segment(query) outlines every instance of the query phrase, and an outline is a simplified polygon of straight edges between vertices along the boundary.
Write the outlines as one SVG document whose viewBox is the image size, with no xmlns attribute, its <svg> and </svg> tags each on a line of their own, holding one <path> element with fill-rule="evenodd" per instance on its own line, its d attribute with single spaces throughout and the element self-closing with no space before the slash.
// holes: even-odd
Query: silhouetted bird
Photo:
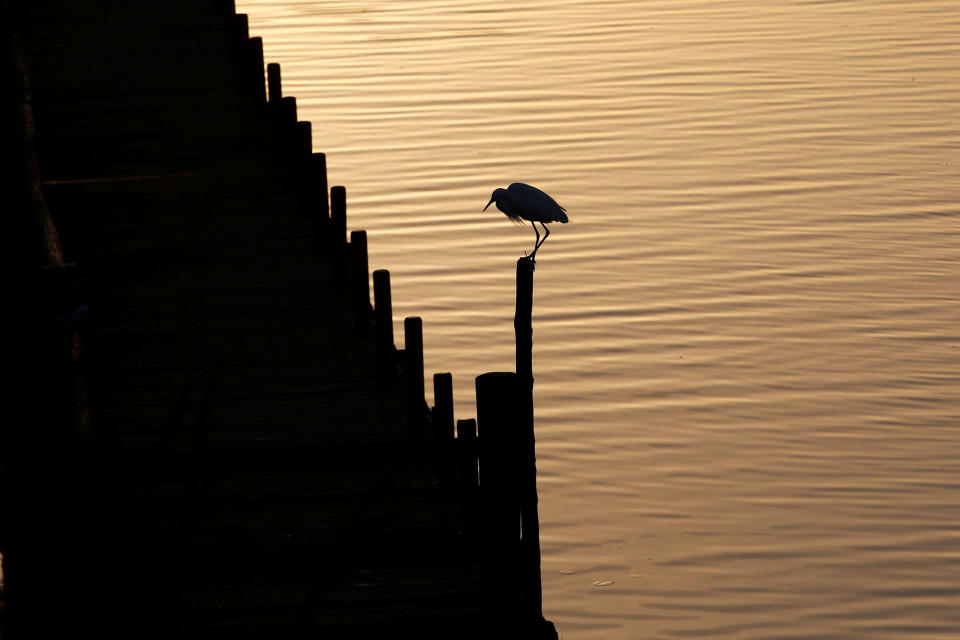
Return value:
<svg viewBox="0 0 960 640">
<path fill-rule="evenodd" d="M 493 191 L 491 198 L 483 210 L 487 209 L 491 203 L 496 203 L 497 208 L 513 221 L 519 222 L 523 219 L 530 221 L 534 229 L 536 237 L 535 247 L 529 258 L 534 259 L 537 251 L 547 238 L 550 232 L 545 223 L 554 222 L 568 223 L 568 219 L 564 208 L 544 192 L 532 186 L 522 183 L 513 183 L 506 189 L 498 188 Z M 541 223 L 545 232 L 542 242 L 536 226 L 537 221 Z"/>
</svg>

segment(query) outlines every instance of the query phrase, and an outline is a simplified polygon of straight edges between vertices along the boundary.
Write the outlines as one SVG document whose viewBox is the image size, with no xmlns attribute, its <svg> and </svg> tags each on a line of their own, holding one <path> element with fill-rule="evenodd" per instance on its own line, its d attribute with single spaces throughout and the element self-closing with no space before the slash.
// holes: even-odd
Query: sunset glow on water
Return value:
<svg viewBox="0 0 960 640">
<path fill-rule="evenodd" d="M 480 213 L 493 189 L 519 180 L 541 187 L 566 208 L 571 223 L 557 226 L 538 254 L 534 314 L 534 363 L 545 614 L 565 638 L 956 638 L 960 627 L 960 68 L 960 4 L 940 1 L 777 2 L 685 0 L 670 2 L 344 2 L 244 0 L 252 35 L 263 36 L 266 61 L 281 63 L 285 94 L 296 96 L 300 118 L 313 122 L 314 150 L 326 152 L 330 183 L 347 186 L 349 227 L 368 231 L 370 269 L 390 268 L 398 339 L 404 315 L 423 317 L 426 370 L 453 372 L 457 418 L 474 417 L 473 379 L 482 372 L 513 369 L 514 264 L 535 242 L 529 226 L 517 227 L 492 208 Z"/>
</svg>

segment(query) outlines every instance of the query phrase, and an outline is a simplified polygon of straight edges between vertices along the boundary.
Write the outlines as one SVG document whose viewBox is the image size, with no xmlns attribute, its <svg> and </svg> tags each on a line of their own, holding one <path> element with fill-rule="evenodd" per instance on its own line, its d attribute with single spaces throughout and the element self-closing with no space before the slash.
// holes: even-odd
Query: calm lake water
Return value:
<svg viewBox="0 0 960 640">
<path fill-rule="evenodd" d="M 263 36 L 267 62 L 281 62 L 284 88 L 314 127 L 314 149 L 327 153 L 331 184 L 347 185 L 350 229 L 368 229 L 371 268 L 391 269 L 398 341 L 404 315 L 423 316 L 426 369 L 454 374 L 457 418 L 474 417 L 473 378 L 482 372 L 513 369 L 514 261 L 533 247 L 533 233 L 484 208 L 493 188 L 518 180 L 540 186 L 568 209 L 570 224 L 558 225 L 537 258 L 534 339 L 545 612 L 565 639 L 717 638 L 960 638 L 960 2 L 747 0 L 346 2 L 243 0 L 253 34 Z"/>
</svg>

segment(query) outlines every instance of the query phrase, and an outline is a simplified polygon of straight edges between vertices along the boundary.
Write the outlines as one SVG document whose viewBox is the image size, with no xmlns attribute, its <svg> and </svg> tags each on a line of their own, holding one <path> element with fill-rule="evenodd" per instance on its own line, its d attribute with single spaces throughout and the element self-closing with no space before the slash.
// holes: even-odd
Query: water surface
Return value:
<svg viewBox="0 0 960 640">
<path fill-rule="evenodd" d="M 423 316 L 426 369 L 454 374 L 457 417 L 473 417 L 473 376 L 513 368 L 513 285 L 515 260 L 533 247 L 533 232 L 483 208 L 493 188 L 522 180 L 545 189 L 567 208 L 571 223 L 557 226 L 537 258 L 534 340 L 545 612 L 565 638 L 956 638 L 960 633 L 960 72 L 960 5 L 952 1 L 651 0 L 644 2 L 346 2 L 243 0 L 253 34 L 263 36 L 267 62 L 281 62 L 285 93 L 296 96 L 301 118 L 313 121 L 314 150 L 327 152 L 331 184 L 347 185 L 351 228 L 368 229 L 371 268 L 391 269 L 398 339 L 404 315 Z"/>
</svg>

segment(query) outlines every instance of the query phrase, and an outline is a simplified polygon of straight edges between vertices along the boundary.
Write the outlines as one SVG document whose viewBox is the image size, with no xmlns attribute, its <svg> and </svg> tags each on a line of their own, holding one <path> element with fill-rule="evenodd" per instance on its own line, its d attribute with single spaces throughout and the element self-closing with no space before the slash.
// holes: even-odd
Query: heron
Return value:
<svg viewBox="0 0 960 640">
<path fill-rule="evenodd" d="M 492 203 L 511 220 L 520 223 L 522 219 L 530 221 L 536 236 L 535 247 L 529 258 L 534 260 L 537 251 L 547 238 L 550 232 L 546 224 L 550 222 L 568 223 L 568 219 L 564 208 L 557 203 L 554 199 L 539 189 L 530 185 L 522 183 L 512 183 L 506 189 L 498 188 L 493 191 L 490 200 L 482 211 L 485 211 Z M 542 241 L 536 225 L 538 221 L 544 229 L 544 235 Z"/>
</svg>

